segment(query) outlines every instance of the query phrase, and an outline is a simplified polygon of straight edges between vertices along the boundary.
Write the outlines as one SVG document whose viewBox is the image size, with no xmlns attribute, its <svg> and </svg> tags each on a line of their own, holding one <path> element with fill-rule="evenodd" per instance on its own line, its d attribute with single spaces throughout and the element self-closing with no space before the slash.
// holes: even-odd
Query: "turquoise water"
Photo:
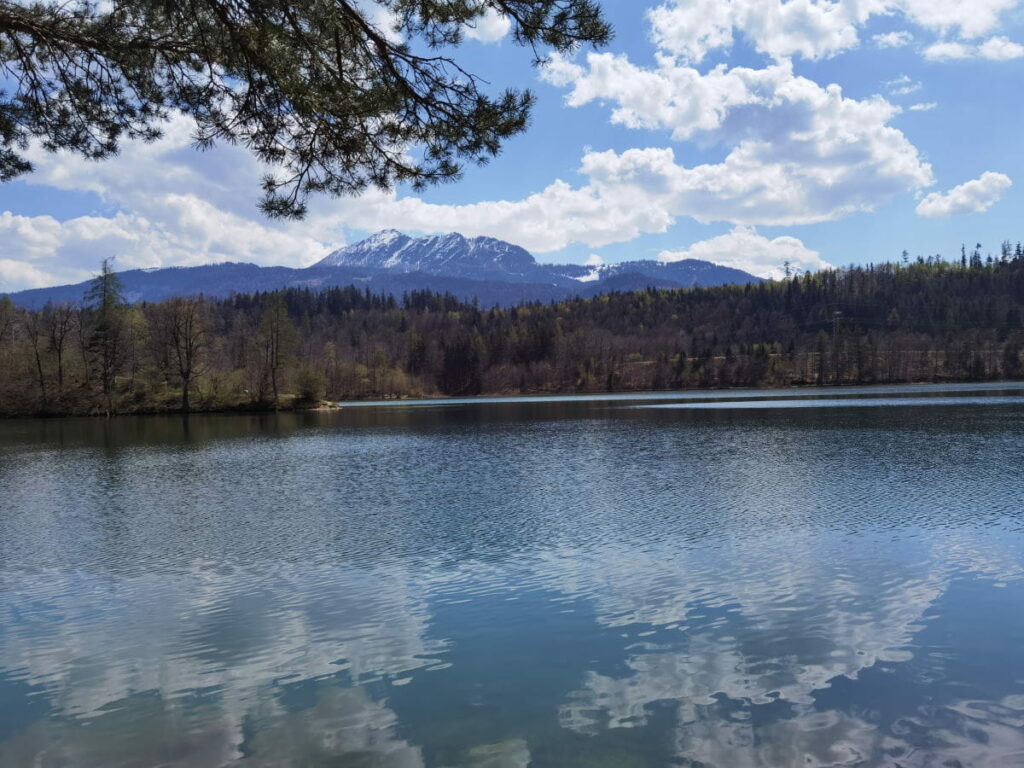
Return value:
<svg viewBox="0 0 1024 768">
<path fill-rule="evenodd" d="M 365 404 L 330 413 L 0 422 L 0 766 L 87 767 L 344 766 L 987 766 L 1024 765 L 1024 388 L 1012 384 L 664 394 Z"/>
</svg>

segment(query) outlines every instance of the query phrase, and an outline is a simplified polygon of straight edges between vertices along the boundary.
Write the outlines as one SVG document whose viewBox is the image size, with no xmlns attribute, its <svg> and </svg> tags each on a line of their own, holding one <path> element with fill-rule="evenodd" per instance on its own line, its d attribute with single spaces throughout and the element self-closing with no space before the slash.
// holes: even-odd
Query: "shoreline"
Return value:
<svg viewBox="0 0 1024 768">
<path fill-rule="evenodd" d="M 484 393 L 473 395 L 423 395 L 419 396 L 335 401 L 322 400 L 318 405 L 303 406 L 285 405 L 276 408 L 251 405 L 183 411 L 179 409 L 146 409 L 121 411 L 109 414 L 98 412 L 32 413 L 0 415 L 0 422 L 16 422 L 26 420 L 98 419 L 143 416 L 259 415 L 337 412 L 349 408 L 383 407 L 402 404 L 419 405 L 453 403 L 462 404 L 536 401 L 545 402 L 561 399 L 584 398 L 598 401 L 603 397 L 622 399 L 635 396 L 645 399 L 669 398 L 683 394 L 694 396 L 701 393 L 748 392 L 754 395 L 765 392 L 795 392 L 818 391 L 825 392 L 852 388 L 883 391 L 887 388 L 928 386 L 932 387 L 1015 384 L 1024 384 L 1024 379 L 990 379 L 981 381 L 945 380 L 940 381 L 930 380 L 861 383 L 813 384 L 794 384 L 782 387 L 724 387 L 658 390 L 607 390 L 570 392 L 560 391 L 517 393 Z"/>
</svg>

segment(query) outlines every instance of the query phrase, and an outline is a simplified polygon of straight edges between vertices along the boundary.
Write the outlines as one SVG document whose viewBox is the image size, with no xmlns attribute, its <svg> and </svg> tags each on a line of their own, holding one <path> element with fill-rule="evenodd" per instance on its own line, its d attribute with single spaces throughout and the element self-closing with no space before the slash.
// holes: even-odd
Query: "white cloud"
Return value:
<svg viewBox="0 0 1024 768">
<path fill-rule="evenodd" d="M 937 102 L 928 102 L 924 103 L 916 103 L 910 106 L 908 110 L 919 112 L 925 111 L 929 111 L 934 109 L 938 106 Z"/>
<path fill-rule="evenodd" d="M 55 231 L 60 225 L 58 221 L 48 216 L 32 217 L 18 216 L 6 211 L 0 214 L 0 239 L 4 244 L 4 255 L 15 256 L 26 259 L 37 259 L 50 253 L 58 242 Z"/>
<path fill-rule="evenodd" d="M 367 16 L 370 21 L 390 42 L 398 44 L 404 42 L 404 37 L 400 29 L 401 17 L 385 5 L 380 4 L 374 0 L 353 0 L 354 5 Z"/>
<path fill-rule="evenodd" d="M 910 44 L 913 40 L 912 34 L 906 31 L 896 31 L 887 33 L 873 35 L 872 39 L 877 48 L 895 48 L 904 47 Z"/>
<path fill-rule="evenodd" d="M 591 253 L 588 257 L 584 262 L 584 265 L 598 267 L 603 265 L 604 261 L 600 255 Z"/>
<path fill-rule="evenodd" d="M 509 19 L 492 8 L 487 8 L 483 14 L 466 27 L 465 36 L 471 39 L 486 43 L 496 42 L 504 38 L 511 29 L 511 23 Z"/>
<path fill-rule="evenodd" d="M 990 33 L 998 27 L 1001 14 L 1017 6 L 1019 0 L 974 0 L 970 2 L 923 0 L 747 0 L 666 0 L 649 12 L 654 42 L 663 50 L 693 63 L 699 63 L 712 51 L 729 48 L 737 37 L 741 37 L 756 49 L 778 61 L 795 56 L 811 59 L 827 58 L 860 45 L 859 31 L 874 16 L 900 15 L 909 22 L 940 35 L 974 39 Z M 871 38 L 878 47 L 900 47 L 910 43 L 913 37 L 908 30 L 875 35 Z"/>
<path fill-rule="evenodd" d="M 695 140 L 732 147 L 721 163 L 685 168 L 664 159 L 671 150 L 633 150 L 614 157 L 648 165 L 642 183 L 634 183 L 634 195 L 671 201 L 666 207 L 672 215 L 749 224 L 798 224 L 834 219 L 854 211 L 869 210 L 892 195 L 932 184 L 931 168 L 900 131 L 887 124 L 900 110 L 880 97 L 860 101 L 844 97 L 838 85 L 821 86 L 806 78 L 795 76 L 789 62 L 760 69 L 715 67 L 706 74 L 662 56 L 655 68 L 640 68 L 621 55 L 589 54 L 584 67 L 555 62 L 558 82 L 572 84 L 566 103 L 577 107 L 596 101 L 612 103 L 612 122 L 632 128 L 665 129 L 678 141 Z M 611 185 L 611 176 L 602 173 L 599 159 L 610 153 L 591 153 L 584 162 L 585 173 L 605 177 L 605 188 Z M 618 184 L 630 182 L 629 174 L 614 180 Z"/>
<path fill-rule="evenodd" d="M 969 39 L 980 37 L 990 32 L 999 25 L 1001 14 L 1016 7 L 1020 0 L 973 0 L 966 2 L 955 0 L 898 0 L 888 4 L 891 9 L 901 9 L 910 20 L 927 29 L 943 34 L 952 32 Z"/>
<path fill-rule="evenodd" d="M 544 77 L 572 87 L 567 102 L 575 107 L 599 99 L 613 104 L 612 120 L 628 126 L 668 130 L 677 141 L 693 139 L 731 147 L 722 161 L 688 167 L 677 162 L 674 149 L 653 147 L 585 153 L 578 170 L 586 182 L 577 186 L 560 179 L 524 199 L 483 201 L 466 205 L 438 205 L 415 198 L 380 194 L 335 205 L 331 213 L 312 218 L 368 231 L 393 226 L 428 232 L 457 230 L 469 235 L 484 234 L 504 238 L 540 253 L 558 250 L 576 241 L 594 247 L 627 241 L 643 233 L 663 233 L 681 217 L 750 225 L 791 225 L 832 220 L 853 212 L 868 210 L 894 195 L 923 188 L 932 183 L 931 169 L 901 132 L 887 123 L 900 110 L 879 97 L 861 101 L 845 98 L 839 86 L 824 87 L 794 74 L 788 62 L 760 70 L 718 67 L 705 75 L 662 57 L 656 69 L 639 68 L 622 55 L 590 54 L 584 66 L 555 57 Z"/>
<path fill-rule="evenodd" d="M 540 76 L 543 81 L 558 87 L 567 87 L 583 76 L 585 70 L 581 66 L 558 52 L 554 52 L 548 58 L 540 69 Z"/>
<path fill-rule="evenodd" d="M 593 247 L 631 240 L 640 234 L 665 232 L 679 217 L 691 217 L 701 222 L 726 221 L 741 224 L 798 224 L 832 220 L 857 210 L 868 210 L 892 194 L 930 182 L 930 168 L 916 160 L 903 162 L 895 152 L 891 167 L 838 136 L 833 147 L 790 147 L 773 160 L 772 144 L 745 143 L 729 154 L 724 162 L 689 168 L 676 163 L 674 150 L 653 148 L 587 153 L 579 170 L 589 179 L 586 185 L 576 188 L 561 180 L 520 201 L 487 201 L 466 205 L 436 205 L 411 197 L 387 201 L 376 207 L 365 206 L 344 214 L 349 226 L 370 230 L 393 226 L 428 232 L 458 230 L 468 235 L 487 234 L 516 242 L 536 252 L 551 252 L 578 241 Z M 819 165 L 805 165 L 784 153 L 822 151 Z M 839 165 L 840 158 L 851 164 Z"/>
<path fill-rule="evenodd" d="M 818 271 L 833 267 L 819 256 L 818 252 L 806 247 L 801 240 L 787 235 L 771 239 L 758 234 L 753 227 L 737 226 L 728 233 L 695 243 L 682 250 L 660 252 L 659 259 L 663 261 L 677 261 L 685 259 L 698 259 L 739 269 L 761 277 L 779 278 L 785 275 L 784 264 L 789 261 L 791 268 L 803 271 Z"/>
<path fill-rule="evenodd" d="M 0 262 L 0 292 L 4 292 L 52 285 L 55 281 L 54 277 L 29 263 L 12 259 L 2 258 Z"/>
<path fill-rule="evenodd" d="M 1024 45 L 1013 42 L 1004 36 L 990 38 L 978 48 L 978 55 L 984 58 L 992 60 L 1009 60 L 1024 57 Z"/>
<path fill-rule="evenodd" d="M 508 240 L 538 253 L 556 251 L 574 242 L 596 247 L 629 240 L 645 232 L 665 232 L 675 219 L 666 200 L 655 190 L 645 190 L 611 179 L 608 183 L 592 178 L 591 183 L 576 188 L 558 179 L 541 191 L 520 200 L 492 200 L 463 205 L 445 205 L 429 203 L 417 197 L 382 198 L 377 206 L 364 206 L 339 212 L 339 217 L 349 226 L 366 231 L 392 227 L 428 233 L 458 231 L 468 236 L 487 235 Z M 584 156 L 584 172 L 590 156 Z M 652 180 L 658 171 L 652 169 Z"/>
<path fill-rule="evenodd" d="M 823 58 L 856 46 L 858 41 L 857 26 L 864 23 L 872 12 L 883 7 L 881 0 L 863 0 L 859 2 L 814 2 L 810 0 L 793 0 L 784 3 L 777 0 L 671 0 L 649 11 L 653 40 L 662 49 L 697 64 L 712 50 L 729 47 L 734 41 L 734 31 L 738 31 L 758 50 L 778 60 L 798 54 L 809 59 Z"/>
<path fill-rule="evenodd" d="M 297 223 L 271 222 L 259 216 L 255 204 L 262 169 L 247 151 L 236 147 L 220 147 L 204 153 L 191 149 L 191 122 L 181 116 L 168 121 L 163 138 L 150 144 L 127 142 L 118 156 L 99 164 L 65 152 L 51 154 L 34 147 L 29 154 L 37 170 L 26 178 L 26 183 L 97 195 L 111 213 L 76 217 L 61 222 L 52 216 L 16 216 L 9 212 L 0 212 L 0 239 L 4 244 L 3 257 L 13 261 L 33 263 L 49 283 L 82 281 L 94 272 L 101 258 L 114 257 L 120 269 L 235 261 L 303 266 L 326 254 L 338 237 L 332 221 L 322 219 Z M 26 272 L 17 280 L 4 276 L 0 290 L 11 290 L 40 283 Z"/>
<path fill-rule="evenodd" d="M 974 54 L 973 48 L 961 42 L 949 41 L 941 41 L 928 46 L 924 51 L 925 58 L 934 61 L 971 58 Z"/>
<path fill-rule="evenodd" d="M 103 258 L 114 258 L 118 269 L 146 268 L 173 265 L 194 265 L 231 260 L 275 264 L 287 261 L 288 256 L 307 263 L 325 255 L 330 249 L 314 240 L 295 236 L 221 210 L 194 195 L 165 194 L 150 202 L 163 204 L 162 215 L 154 219 L 135 213 L 119 212 L 109 217 L 83 216 L 61 222 L 50 216 L 16 216 L 6 212 L 0 214 L 0 238 L 3 242 L 7 268 L 0 270 L 0 291 L 88 279 Z"/>
<path fill-rule="evenodd" d="M 916 211 L 919 215 L 935 218 L 944 218 L 957 215 L 984 212 L 1000 200 L 1003 194 L 1012 184 L 1011 178 L 1004 174 L 989 171 L 984 173 L 978 178 L 959 185 L 944 193 L 937 192 L 928 195 L 918 204 Z"/>
<path fill-rule="evenodd" d="M 68 152 L 49 153 L 36 146 L 28 154 L 36 170 L 24 180 L 31 184 L 44 185 L 59 189 L 95 193 L 107 204 L 149 214 L 151 208 L 162 209 L 164 195 L 196 196 L 223 210 L 243 216 L 252 216 L 262 170 L 251 154 L 241 147 L 222 145 L 210 151 L 198 152 L 192 149 L 193 121 L 179 114 L 163 124 L 163 137 L 152 143 L 124 142 L 118 157 L 98 163 Z"/>
<path fill-rule="evenodd" d="M 908 95 L 921 89 L 923 85 L 919 82 L 913 81 L 908 75 L 904 74 L 894 79 L 885 82 L 884 85 L 891 95 L 896 96 Z"/>
<path fill-rule="evenodd" d="M 1003 36 L 995 36 L 976 46 L 957 41 L 940 41 L 926 48 L 924 54 L 926 58 L 933 61 L 966 59 L 978 57 L 995 61 L 1004 61 L 1024 57 L 1024 45 L 1014 42 Z"/>
<path fill-rule="evenodd" d="M 652 39 L 658 47 L 698 64 L 710 51 L 730 47 L 733 41 L 733 28 L 736 23 L 736 8 L 733 3 L 716 0 L 694 0 L 694 2 L 680 4 L 674 3 L 661 5 L 648 11 Z"/>
</svg>

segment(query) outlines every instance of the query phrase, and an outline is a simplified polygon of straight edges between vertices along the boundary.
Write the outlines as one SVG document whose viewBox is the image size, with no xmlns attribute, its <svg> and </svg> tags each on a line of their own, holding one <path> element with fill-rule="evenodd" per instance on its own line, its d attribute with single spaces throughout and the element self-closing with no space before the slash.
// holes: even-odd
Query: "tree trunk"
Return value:
<svg viewBox="0 0 1024 768">
<path fill-rule="evenodd" d="M 48 400 L 44 373 L 40 354 L 37 343 L 33 343 L 35 360 L 41 399 L 41 408 L 45 411 L 48 405 Z"/>
</svg>

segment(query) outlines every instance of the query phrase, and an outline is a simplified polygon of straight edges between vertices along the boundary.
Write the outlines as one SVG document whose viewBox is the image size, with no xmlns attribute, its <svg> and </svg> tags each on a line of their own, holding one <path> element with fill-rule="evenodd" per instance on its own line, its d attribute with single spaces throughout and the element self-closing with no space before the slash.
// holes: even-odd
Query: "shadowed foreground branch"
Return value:
<svg viewBox="0 0 1024 768">
<path fill-rule="evenodd" d="M 227 0 L 114 0 L 108 3 L 79 0 L 28 3 L 0 0 L 0 78 L 14 82 L 11 93 L 0 91 L 0 182 L 32 171 L 24 150 L 36 139 L 48 150 L 69 150 L 94 160 L 113 156 L 124 139 L 154 140 L 168 114 L 179 110 L 197 121 L 197 145 L 205 148 L 219 141 L 243 145 L 276 170 L 264 180 L 263 210 L 271 216 L 302 217 L 308 195 L 318 193 L 340 195 L 407 182 L 417 187 L 457 178 L 463 163 L 480 163 L 497 154 L 504 140 L 526 129 L 533 94 L 513 89 L 489 96 L 481 80 L 461 67 L 450 52 L 486 11 L 508 18 L 515 42 L 533 49 L 573 50 L 582 44 L 604 45 L 612 34 L 593 0 Z"/>
</svg>

